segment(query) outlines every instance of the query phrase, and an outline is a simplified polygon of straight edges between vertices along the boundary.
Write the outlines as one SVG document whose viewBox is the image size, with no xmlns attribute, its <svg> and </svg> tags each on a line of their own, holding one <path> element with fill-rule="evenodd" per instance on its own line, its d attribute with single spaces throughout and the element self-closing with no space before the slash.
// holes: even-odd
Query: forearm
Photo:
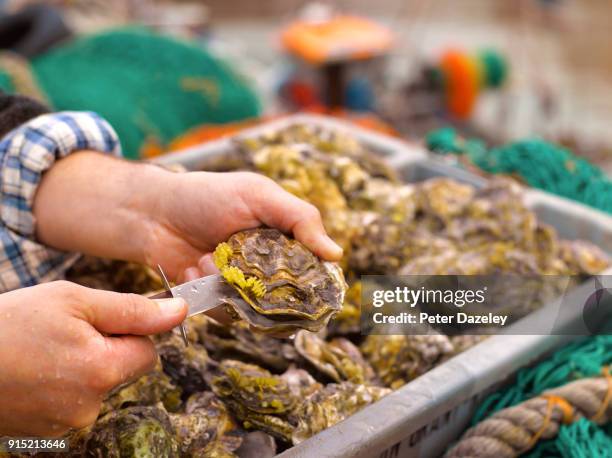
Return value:
<svg viewBox="0 0 612 458">
<path fill-rule="evenodd" d="M 154 218 L 159 213 L 158 204 L 166 193 L 172 192 L 169 188 L 174 174 L 152 165 L 130 162 L 93 152 L 86 151 L 73 154 L 59 161 L 45 173 L 37 191 L 34 202 L 34 214 L 36 221 L 36 238 L 46 245 L 62 250 L 80 252 L 92 255 L 140 262 L 144 262 L 144 247 L 155 223 Z"/>
</svg>

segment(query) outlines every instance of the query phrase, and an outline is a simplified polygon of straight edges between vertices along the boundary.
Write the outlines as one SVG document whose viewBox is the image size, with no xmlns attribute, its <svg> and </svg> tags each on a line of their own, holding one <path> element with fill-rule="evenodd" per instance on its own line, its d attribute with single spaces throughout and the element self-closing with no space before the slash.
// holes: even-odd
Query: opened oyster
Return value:
<svg viewBox="0 0 612 458">
<path fill-rule="evenodd" d="M 336 264 L 321 261 L 298 241 L 290 239 L 275 229 L 252 229 L 235 234 L 225 243 L 218 245 L 214 253 L 214 260 L 224 279 L 238 291 L 243 300 L 229 299 L 227 300 L 237 314 L 255 328 L 265 332 L 294 331 L 300 328 L 317 331 L 326 325 L 331 317 L 341 309 L 346 287 L 341 269 Z"/>
</svg>

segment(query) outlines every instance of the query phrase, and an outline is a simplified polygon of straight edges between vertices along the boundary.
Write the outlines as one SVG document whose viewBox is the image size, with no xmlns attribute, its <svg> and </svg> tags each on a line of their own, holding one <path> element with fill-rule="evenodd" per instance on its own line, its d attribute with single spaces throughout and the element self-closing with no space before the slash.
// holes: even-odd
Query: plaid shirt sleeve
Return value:
<svg viewBox="0 0 612 458">
<path fill-rule="evenodd" d="M 87 149 L 117 155 L 121 154 L 119 140 L 113 128 L 97 114 L 88 112 L 63 112 L 43 115 L 33 119 L 7 134 L 0 142 L 0 293 L 60 278 L 79 255 L 55 250 L 38 243 L 35 238 L 35 221 L 32 209 L 35 194 L 43 173 L 52 166 L 55 161 L 75 151 Z"/>
</svg>

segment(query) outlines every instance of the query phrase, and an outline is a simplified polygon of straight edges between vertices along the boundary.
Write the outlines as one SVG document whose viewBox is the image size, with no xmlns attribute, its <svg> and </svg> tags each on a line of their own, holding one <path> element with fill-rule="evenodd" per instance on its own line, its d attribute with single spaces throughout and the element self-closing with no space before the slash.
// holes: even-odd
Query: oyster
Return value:
<svg viewBox="0 0 612 458">
<path fill-rule="evenodd" d="M 110 393 L 103 403 L 99 414 L 103 415 L 111 411 L 133 406 L 157 405 L 160 401 L 168 411 L 177 411 L 181 405 L 181 388 L 175 385 L 170 378 L 161 370 L 161 366 L 158 363 L 158 367 L 153 371 L 126 385 L 122 386 Z"/>
<path fill-rule="evenodd" d="M 461 183 L 455 180 L 447 178 L 432 178 L 422 183 L 418 188 L 419 194 L 419 207 L 426 213 L 442 220 L 447 221 L 456 216 L 460 215 L 470 202 L 474 196 L 475 190 L 473 186 Z"/>
<path fill-rule="evenodd" d="M 431 334 L 427 335 L 371 335 L 367 337 L 360 347 L 365 358 L 372 366 L 381 380 L 390 388 L 396 389 L 431 369 L 454 351 L 453 345 L 447 336 L 440 334 Z"/>
<path fill-rule="evenodd" d="M 184 398 L 194 393 L 208 389 L 208 384 L 205 378 L 211 367 L 211 362 L 204 347 L 197 343 L 191 343 L 186 348 L 179 334 L 172 332 L 162 337 L 156 344 L 156 348 L 161 360 L 164 372 L 169 375 L 173 382 L 182 388 Z"/>
<path fill-rule="evenodd" d="M 359 334 L 360 330 L 361 303 L 362 285 L 361 281 L 356 281 L 347 289 L 343 306 L 341 311 L 333 317 L 329 324 L 328 329 L 329 335 L 339 335 L 343 336 Z"/>
<path fill-rule="evenodd" d="M 401 185 L 381 179 L 369 179 L 358 189 L 349 195 L 349 205 L 352 210 L 371 211 L 381 214 L 385 214 L 389 216 L 390 220 L 396 223 L 408 223 L 413 219 L 416 213 L 418 203 L 416 189 L 414 185 Z"/>
<path fill-rule="evenodd" d="M 294 330 L 301 328 L 316 331 L 325 326 L 331 317 L 341 309 L 346 286 L 342 272 L 337 264 L 321 261 L 298 241 L 290 239 L 275 229 L 252 229 L 235 234 L 226 242 L 218 245 L 214 253 L 214 260 L 224 279 L 239 292 L 243 300 L 228 299 L 228 304 L 244 319 L 257 329 L 266 332 Z"/>
<path fill-rule="evenodd" d="M 276 443 L 273 437 L 261 431 L 254 431 L 245 435 L 240 448 L 236 450 L 236 455 L 241 458 L 274 458 L 277 454 L 277 448 Z"/>
<path fill-rule="evenodd" d="M 360 385 L 349 382 L 345 382 L 338 384 L 329 384 L 309 397 L 300 404 L 293 415 L 293 421 L 297 425 L 292 435 L 292 443 L 297 444 L 319 432 L 339 422 L 352 415 L 366 406 L 380 399 L 390 393 L 390 389 L 372 386 Z"/>
<path fill-rule="evenodd" d="M 260 365 L 276 372 L 281 372 L 287 369 L 290 363 L 297 358 L 296 352 L 289 340 L 271 337 L 264 334 L 252 331 L 247 323 L 240 321 L 227 326 L 222 325 L 212 320 L 207 320 L 206 325 L 199 328 L 200 339 L 214 360 L 235 359 Z"/>
<path fill-rule="evenodd" d="M 310 373 L 302 369 L 290 368 L 280 376 L 287 384 L 293 395 L 299 399 L 304 399 L 320 389 L 322 385 L 316 381 Z"/>
<path fill-rule="evenodd" d="M 573 241 L 563 241 L 561 245 L 561 257 L 567 264 L 569 269 L 572 273 L 579 274 L 593 275 L 599 273 L 610 265 L 610 259 L 601 249 L 589 242 L 580 240 Z"/>
<path fill-rule="evenodd" d="M 287 442 L 290 440 L 293 427 L 286 418 L 299 402 L 299 398 L 295 395 L 287 381 L 281 377 L 277 376 L 258 366 L 233 360 L 226 360 L 221 362 L 218 369 L 219 375 L 212 378 L 212 385 L 214 393 L 221 398 L 246 429 L 259 429 Z"/>
<path fill-rule="evenodd" d="M 360 384 L 372 381 L 375 376 L 373 369 L 363 358 L 358 348 L 348 340 L 343 338 L 337 338 L 327 342 L 316 334 L 305 331 L 299 331 L 295 337 L 295 347 L 298 353 L 319 372 L 335 382 L 349 381 Z"/>
<path fill-rule="evenodd" d="M 91 429 L 86 440 L 86 456 L 96 456 L 114 458 L 144 456 L 166 457 L 168 458 L 179 457 L 179 445 L 169 417 L 163 407 L 153 406 L 137 406 L 113 411 L 100 418 Z"/>
<path fill-rule="evenodd" d="M 242 438 L 238 431 L 237 426 L 230 416 L 224 404 L 211 392 L 203 392 L 192 395 L 186 403 L 185 412 L 170 414 L 169 418 L 178 438 L 180 446 L 181 456 L 205 456 L 218 457 L 233 456 L 233 452 L 241 446 Z"/>
<path fill-rule="evenodd" d="M 347 157 L 356 162 L 358 166 L 371 176 L 385 178 L 392 181 L 396 181 L 396 176 L 393 170 L 377 155 L 367 149 L 351 135 L 342 131 L 308 124 L 295 124 L 282 129 L 269 131 L 257 137 L 249 136 L 236 139 L 239 147 L 248 154 L 259 150 L 266 146 L 275 145 L 307 144 L 328 155 L 333 156 Z"/>
</svg>

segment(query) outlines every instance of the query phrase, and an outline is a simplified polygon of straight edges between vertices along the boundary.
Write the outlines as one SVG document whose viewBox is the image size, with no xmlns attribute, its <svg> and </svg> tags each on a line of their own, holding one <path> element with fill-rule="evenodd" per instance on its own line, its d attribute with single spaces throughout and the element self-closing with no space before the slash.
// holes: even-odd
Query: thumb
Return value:
<svg viewBox="0 0 612 458">
<path fill-rule="evenodd" d="M 178 325 L 185 319 L 187 312 L 187 305 L 183 299 L 177 298 L 154 300 L 139 295 L 104 291 L 87 288 L 87 292 L 83 302 L 85 319 L 100 332 L 111 334 L 149 335 L 167 331 Z"/>
</svg>

